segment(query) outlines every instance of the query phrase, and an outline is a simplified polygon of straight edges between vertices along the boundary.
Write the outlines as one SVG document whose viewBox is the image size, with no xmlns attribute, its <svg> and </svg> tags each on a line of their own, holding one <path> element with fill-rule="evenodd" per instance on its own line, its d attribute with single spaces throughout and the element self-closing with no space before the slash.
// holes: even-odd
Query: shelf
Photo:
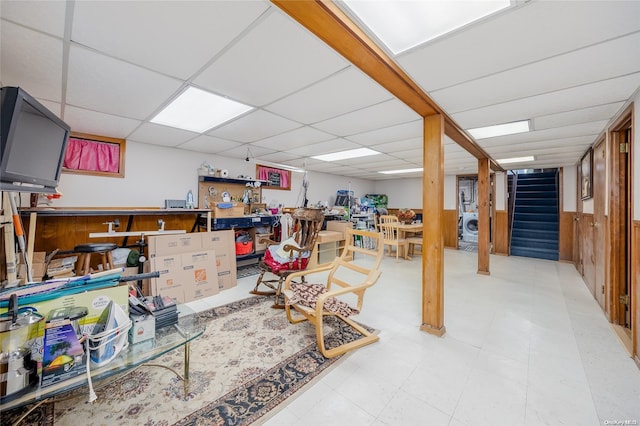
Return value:
<svg viewBox="0 0 640 426">
<path fill-rule="evenodd" d="M 244 185 L 249 182 L 261 182 L 261 186 L 269 186 L 269 182 L 264 180 L 254 179 L 244 179 L 228 178 L 224 178 L 209 176 L 199 176 L 199 181 L 204 182 L 215 182 L 235 184 L 240 184 Z"/>
</svg>

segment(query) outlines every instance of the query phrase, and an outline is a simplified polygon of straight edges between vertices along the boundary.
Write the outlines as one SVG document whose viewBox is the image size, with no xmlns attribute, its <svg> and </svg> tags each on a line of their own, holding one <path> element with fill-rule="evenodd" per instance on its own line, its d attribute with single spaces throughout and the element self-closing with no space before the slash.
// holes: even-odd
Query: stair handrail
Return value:
<svg viewBox="0 0 640 426">
<path fill-rule="evenodd" d="M 509 254 L 511 254 L 511 246 L 513 226 L 515 210 L 515 197 L 518 180 L 518 174 L 516 169 L 512 171 L 514 177 L 510 192 L 509 193 L 509 204 L 508 202 L 509 210 L 509 221 L 508 225 L 509 235 L 508 242 L 509 240 Z"/>
</svg>

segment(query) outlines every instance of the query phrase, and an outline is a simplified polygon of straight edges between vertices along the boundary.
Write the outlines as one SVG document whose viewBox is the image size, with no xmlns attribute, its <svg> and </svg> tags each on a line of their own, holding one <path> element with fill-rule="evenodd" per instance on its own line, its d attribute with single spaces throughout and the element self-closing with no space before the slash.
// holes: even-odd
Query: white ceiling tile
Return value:
<svg viewBox="0 0 640 426">
<path fill-rule="evenodd" d="M 229 150 L 243 146 L 241 143 L 235 142 L 206 135 L 201 135 L 180 145 L 179 148 L 193 151 L 213 154 L 217 154 Z M 216 164 L 215 168 L 223 168 L 221 164 Z"/>
<path fill-rule="evenodd" d="M 377 103 L 393 98 L 391 94 L 358 69 L 352 66 L 337 73 L 317 83 L 265 107 L 268 110 L 284 115 L 302 123 L 309 124 L 321 121 Z M 304 108 L 299 107 L 304 104 Z"/>
<path fill-rule="evenodd" d="M 254 162 L 259 163 L 263 155 L 271 154 L 277 152 L 274 150 L 269 148 L 261 147 L 246 144 L 238 146 L 226 151 L 222 155 L 227 156 L 234 158 L 238 158 L 245 159 L 247 156 L 247 150 L 249 147 L 250 153 L 250 162 Z"/>
<path fill-rule="evenodd" d="M 640 29 L 640 2 L 615 2 L 615 8 L 610 1 L 574 1 L 570 2 L 548 1 L 526 2 L 520 7 L 502 13 L 477 25 L 470 25 L 464 30 L 423 46 L 398 57 L 396 61 L 428 92 L 533 62 L 624 35 Z"/>
<path fill-rule="evenodd" d="M 334 136 L 308 126 L 300 128 L 252 143 L 252 145 L 263 147 L 270 147 L 282 151 L 309 145 L 315 144 L 319 142 L 327 141 L 334 138 Z"/>
<path fill-rule="evenodd" d="M 551 128 L 538 131 L 528 132 L 517 134 L 479 140 L 478 144 L 484 148 L 495 146 L 507 146 L 515 144 L 547 140 L 560 140 L 575 137 L 591 137 L 593 140 L 599 134 L 607 123 L 607 121 L 601 121 L 597 122 L 592 122 L 560 127 Z"/>
<path fill-rule="evenodd" d="M 412 149 L 418 148 L 422 149 L 424 142 L 422 137 L 413 138 L 402 140 L 373 145 L 368 145 L 373 149 L 382 152 L 386 153 L 390 153 Z"/>
<path fill-rule="evenodd" d="M 233 99 L 256 106 L 263 106 L 305 87 L 345 67 L 349 64 L 340 56 L 283 13 L 274 10 L 247 34 L 235 43 L 232 49 L 226 51 L 209 67 L 199 76 L 194 79 L 195 83 L 203 87 L 228 96 Z"/>
<path fill-rule="evenodd" d="M 285 165 L 290 161 L 301 158 L 300 156 L 286 152 L 278 151 L 280 152 L 276 152 L 269 154 L 265 154 L 261 155 L 259 160 L 255 161 L 264 161 L 268 162 L 284 164 Z"/>
<path fill-rule="evenodd" d="M 568 126 L 575 124 L 590 123 L 598 121 L 605 121 L 614 115 L 624 107 L 625 102 L 614 103 L 585 108 L 556 114 L 535 117 L 532 121 L 532 130 L 540 130 L 557 127 Z"/>
<path fill-rule="evenodd" d="M 640 85 L 640 72 L 629 75 L 596 83 L 571 88 L 550 93 L 542 94 L 519 100 L 507 102 L 454 114 L 451 115 L 462 127 L 466 129 L 521 120 L 539 116 L 585 108 L 591 106 L 617 102 L 627 100 Z"/>
<path fill-rule="evenodd" d="M 71 126 L 72 131 L 97 135 L 101 136 L 126 139 L 133 130 L 141 124 L 141 121 L 126 118 L 97 112 L 68 105 L 65 109 L 64 117 L 64 121 Z"/>
<path fill-rule="evenodd" d="M 209 132 L 206 134 L 226 139 L 242 142 L 251 142 L 267 138 L 301 127 L 300 124 L 263 110 L 256 110 Z"/>
<path fill-rule="evenodd" d="M 192 76 L 263 13 L 269 8 L 269 4 L 262 1 L 211 1 L 128 1 L 124 2 L 108 1 L 80 1 L 75 3 L 72 39 L 73 41 L 113 56 L 151 69 L 169 75 L 186 79 Z"/>
<path fill-rule="evenodd" d="M 131 134 L 128 139 L 148 144 L 174 147 L 198 136 L 198 134 L 192 132 L 152 123 L 144 123 Z"/>
<path fill-rule="evenodd" d="M 61 102 L 62 88 L 62 59 L 63 43 L 59 39 L 30 30 L 1 20 L 0 31 L 0 79 L 5 86 L 20 86 L 32 96 L 56 102 Z"/>
<path fill-rule="evenodd" d="M 43 104 L 43 106 L 52 112 L 57 116 L 60 118 L 64 118 L 63 117 L 61 110 L 61 104 L 57 102 L 53 102 L 41 99 L 37 99 L 39 102 Z"/>
<path fill-rule="evenodd" d="M 329 141 L 319 142 L 287 150 L 291 153 L 303 156 L 311 156 L 336 152 L 358 148 L 362 146 L 342 139 L 334 139 Z"/>
<path fill-rule="evenodd" d="M 347 139 L 356 142 L 368 145 L 374 145 L 394 141 L 418 137 L 422 138 L 423 130 L 423 120 L 419 117 L 417 120 L 390 126 L 374 130 L 351 135 L 345 138 Z"/>
<path fill-rule="evenodd" d="M 466 82 L 440 90 L 433 91 L 428 94 L 443 108 L 451 114 L 462 111 L 523 98 L 541 93 L 546 93 L 617 77 L 640 71 L 640 32 L 608 42 L 575 51 L 478 79 Z M 608 66 L 600 67 L 592 66 L 594 57 Z M 639 54 L 620 55 L 620 52 L 639 52 Z M 549 75 L 549 70 L 553 70 L 553 74 Z"/>
<path fill-rule="evenodd" d="M 145 119 L 161 107 L 172 94 L 176 93 L 181 85 L 180 81 L 144 69 L 73 45 L 70 50 L 69 69 L 69 77 L 67 101 L 76 106 L 110 114 L 129 117 L 135 119 Z"/>
<path fill-rule="evenodd" d="M 2 19 L 14 22 L 36 30 L 62 38 L 64 34 L 65 22 L 65 17 L 67 2 L 63 1 L 33 1 L 17 0 L 13 1 L 7 0 L 0 1 L 0 16 Z"/>
<path fill-rule="evenodd" d="M 342 137 L 408 122 L 415 121 L 418 116 L 415 112 L 403 103 L 396 99 L 387 101 L 318 123 L 314 124 L 314 127 L 332 134 Z"/>
</svg>

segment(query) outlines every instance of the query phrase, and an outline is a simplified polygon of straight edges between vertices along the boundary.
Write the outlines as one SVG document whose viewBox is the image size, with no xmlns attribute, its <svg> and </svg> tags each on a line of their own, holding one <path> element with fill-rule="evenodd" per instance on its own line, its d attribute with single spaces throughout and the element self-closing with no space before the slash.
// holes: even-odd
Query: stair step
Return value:
<svg viewBox="0 0 640 426">
<path fill-rule="evenodd" d="M 553 197 L 547 198 L 521 198 L 515 200 L 515 205 L 518 206 L 524 205 L 529 206 L 552 206 L 557 207 L 557 198 Z"/>
<path fill-rule="evenodd" d="M 553 240 L 558 241 L 558 230 L 553 230 L 531 229 L 514 228 L 512 231 L 512 240 L 515 238 L 529 238 L 545 240 Z"/>
<path fill-rule="evenodd" d="M 557 198 L 556 191 L 531 191 L 517 190 L 515 197 L 516 200 L 523 198 Z"/>
<path fill-rule="evenodd" d="M 514 220 L 519 221 L 525 221 L 546 222 L 558 222 L 558 217 L 557 213 L 523 213 L 515 212 L 514 216 Z"/>
<path fill-rule="evenodd" d="M 520 256 L 552 260 L 559 260 L 558 251 L 540 249 L 512 247 L 510 254 L 514 256 Z"/>
<path fill-rule="evenodd" d="M 557 221 L 555 222 L 526 221 L 514 220 L 513 225 L 513 230 L 518 229 L 527 230 L 525 229 L 538 230 L 553 231 L 558 232 L 558 225 Z"/>
<path fill-rule="evenodd" d="M 522 173 L 518 174 L 518 179 L 526 179 L 547 178 L 555 178 L 557 172 L 553 171 L 552 172 L 548 172 L 526 173 Z"/>
<path fill-rule="evenodd" d="M 543 239 L 528 238 L 518 237 L 512 237 L 511 243 L 511 247 L 526 248 L 531 248 L 551 250 L 558 250 L 558 239 L 551 240 Z"/>
<path fill-rule="evenodd" d="M 524 204 L 516 204 L 515 213 L 537 213 L 554 214 L 558 215 L 558 208 L 554 205 L 549 205 L 535 206 Z"/>
<path fill-rule="evenodd" d="M 555 183 L 551 184 L 541 184 L 537 183 L 527 184 L 523 184 L 519 183 L 517 188 L 518 192 L 523 191 L 534 191 L 551 192 L 556 193 L 556 188 Z"/>
</svg>

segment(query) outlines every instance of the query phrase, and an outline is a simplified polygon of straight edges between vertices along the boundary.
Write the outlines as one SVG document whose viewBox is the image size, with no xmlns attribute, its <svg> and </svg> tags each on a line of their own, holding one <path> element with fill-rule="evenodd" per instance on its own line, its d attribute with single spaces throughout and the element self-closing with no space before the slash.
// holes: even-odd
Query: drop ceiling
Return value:
<svg viewBox="0 0 640 426">
<path fill-rule="evenodd" d="M 378 171 L 422 167 L 422 123 L 419 115 L 268 1 L 45 1 L 1 1 L 0 6 L 0 80 L 3 85 L 20 85 L 78 131 L 244 160 L 248 149 L 256 161 L 276 163 L 315 171 L 376 180 L 395 178 Z M 573 166 L 640 87 L 640 1 L 586 1 L 556 2 L 532 1 L 515 3 L 511 8 L 395 56 L 386 53 L 463 129 L 527 119 L 531 120 L 532 132 L 475 141 L 494 159 L 528 155 L 537 157 L 527 168 Z M 202 134 L 155 125 L 148 121 L 190 84 L 254 107 L 253 111 Z M 445 141 L 445 174 L 476 173 L 477 160 L 448 137 Z M 327 164 L 309 157 L 363 146 L 379 151 L 379 155 Z"/>
</svg>

